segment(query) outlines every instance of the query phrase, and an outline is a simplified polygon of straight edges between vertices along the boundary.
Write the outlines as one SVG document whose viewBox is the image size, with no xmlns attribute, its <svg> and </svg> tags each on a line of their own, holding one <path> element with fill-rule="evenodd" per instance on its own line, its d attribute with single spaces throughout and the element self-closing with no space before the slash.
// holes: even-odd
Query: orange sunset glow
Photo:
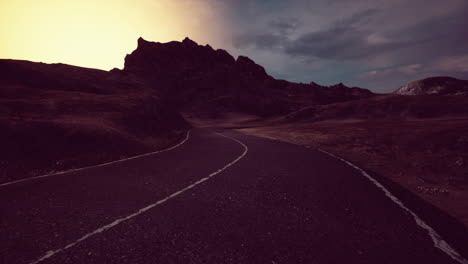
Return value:
<svg viewBox="0 0 468 264">
<path fill-rule="evenodd" d="M 69 1 L 55 0 L 0 0 L 0 33 L 2 40 L 0 44 L 0 58 L 9 59 L 19 59 L 54 63 L 58 62 L 86 67 L 106 69 L 123 66 L 124 56 L 136 48 L 138 37 L 163 42 L 182 39 L 189 36 L 201 43 L 217 43 L 220 36 L 217 26 L 221 26 L 220 22 L 212 23 L 209 28 L 205 27 L 205 23 L 218 19 L 209 11 L 207 4 L 201 2 L 162 0 L 155 1 L 145 0 L 73 0 Z"/>
</svg>

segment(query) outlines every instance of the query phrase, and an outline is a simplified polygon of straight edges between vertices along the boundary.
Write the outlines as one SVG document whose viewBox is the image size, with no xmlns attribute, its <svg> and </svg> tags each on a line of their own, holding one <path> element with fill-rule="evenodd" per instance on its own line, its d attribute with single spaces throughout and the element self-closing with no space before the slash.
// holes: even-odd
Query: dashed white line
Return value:
<svg viewBox="0 0 468 264">
<path fill-rule="evenodd" d="M 30 263 L 33 264 L 39 263 L 44 260 L 49 258 L 58 253 L 62 251 L 72 247 L 85 240 L 92 236 L 96 235 L 109 229 L 123 222 L 139 215 L 183 193 L 188 190 L 193 188 L 225 170 L 236 163 L 240 160 L 246 155 L 248 151 L 248 147 L 240 141 L 236 139 L 217 133 L 219 135 L 235 141 L 241 145 L 242 145 L 244 149 L 243 153 L 231 162 L 223 167 L 205 177 L 182 189 L 158 201 L 143 208 L 132 214 L 118 219 L 109 224 L 99 228 L 85 235 L 73 242 L 60 249 L 52 250 L 47 252 L 42 256 L 36 260 Z"/>
<path fill-rule="evenodd" d="M 48 177 L 61 175 L 84 170 L 94 168 L 106 166 L 117 163 L 135 159 L 156 154 L 172 150 L 182 145 L 189 139 L 190 135 L 190 131 L 191 130 L 187 131 L 186 137 L 179 143 L 178 144 L 168 148 L 161 150 L 143 154 L 127 158 L 117 160 L 109 162 L 91 166 L 74 169 L 69 170 L 60 172 L 43 175 L 23 179 L 4 183 L 0 184 L 0 188 L 3 187 L 10 185 L 28 181 L 35 180 Z"/>
<path fill-rule="evenodd" d="M 396 204 L 401 208 L 412 216 L 415 221 L 417 225 L 426 230 L 433 242 L 434 247 L 439 249 L 458 262 L 464 264 L 468 264 L 468 260 L 465 259 L 443 239 L 438 233 L 423 220 L 419 216 L 406 206 L 405 206 L 403 202 L 395 196 L 386 188 L 379 182 L 362 169 L 350 162 L 333 154 L 323 150 L 319 149 L 319 151 L 335 158 L 345 163 L 358 171 L 380 189 L 384 192 L 387 197 L 388 197 Z"/>
</svg>

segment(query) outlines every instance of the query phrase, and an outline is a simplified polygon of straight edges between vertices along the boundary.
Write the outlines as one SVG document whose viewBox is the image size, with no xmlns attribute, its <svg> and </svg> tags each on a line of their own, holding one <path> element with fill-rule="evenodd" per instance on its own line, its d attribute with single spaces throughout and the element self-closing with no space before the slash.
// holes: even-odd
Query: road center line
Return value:
<svg viewBox="0 0 468 264">
<path fill-rule="evenodd" d="M 97 229 L 92 232 L 85 235 L 73 242 L 60 249 L 52 250 L 46 252 L 43 256 L 32 262 L 29 264 L 34 264 L 39 263 L 45 260 L 62 251 L 72 247 L 85 240 L 91 237 L 107 230 L 125 221 L 135 217 L 183 193 L 188 190 L 189 190 L 206 181 L 225 170 L 236 163 L 240 160 L 246 155 L 248 151 L 248 147 L 240 141 L 231 137 L 216 133 L 217 134 L 237 142 L 241 145 L 244 149 L 243 153 L 231 162 L 223 167 L 205 177 L 182 189 L 156 202 L 145 207 L 130 215 L 117 219 L 111 223 L 101 227 Z M 185 140 L 179 144 L 180 146 Z M 172 147 L 175 148 L 176 146 Z"/>
<path fill-rule="evenodd" d="M 396 197 L 386 188 L 379 182 L 362 169 L 350 162 L 346 160 L 328 152 L 320 149 L 316 149 L 321 152 L 333 157 L 345 163 L 358 171 L 380 189 L 384 192 L 387 197 L 388 197 L 396 204 L 401 208 L 412 216 L 415 221 L 417 225 L 426 230 L 433 242 L 434 247 L 439 249 L 458 262 L 464 264 L 468 264 L 468 260 L 465 259 L 454 249 L 431 227 L 415 213 L 406 206 L 404 204 L 401 200 Z"/>
<path fill-rule="evenodd" d="M 187 131 L 186 137 L 179 143 L 178 144 L 168 148 L 161 150 L 143 154 L 113 161 L 96 165 L 85 167 L 54 173 L 27 178 L 19 180 L 4 183 L 0 184 L 0 188 L 10 185 L 23 182 L 44 178 L 48 177 L 61 175 L 84 170 L 94 168 L 101 167 L 117 163 L 135 159 L 160 153 L 172 150 L 181 146 L 182 145 L 189 139 L 190 135 L 190 131 L 191 130 Z"/>
</svg>

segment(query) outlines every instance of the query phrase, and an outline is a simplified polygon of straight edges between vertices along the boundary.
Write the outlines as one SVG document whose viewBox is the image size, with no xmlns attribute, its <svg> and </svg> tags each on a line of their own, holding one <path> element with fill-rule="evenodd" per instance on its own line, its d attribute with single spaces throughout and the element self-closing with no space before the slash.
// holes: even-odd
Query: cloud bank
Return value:
<svg viewBox="0 0 468 264">
<path fill-rule="evenodd" d="M 226 30 L 230 33 L 224 42 L 229 51 L 237 55 L 245 54 L 265 66 L 269 73 L 276 77 L 303 82 L 313 81 L 327 85 L 342 82 L 371 89 L 377 92 L 387 92 L 395 89 L 407 82 L 425 77 L 444 75 L 468 79 L 468 3 L 464 0 L 448 0 L 444 1 L 426 0 L 392 0 L 388 1 L 374 0 L 321 0 L 315 1 L 297 0 L 287 1 L 271 0 L 249 1 L 207 0 L 220 11 L 227 22 Z"/>
</svg>

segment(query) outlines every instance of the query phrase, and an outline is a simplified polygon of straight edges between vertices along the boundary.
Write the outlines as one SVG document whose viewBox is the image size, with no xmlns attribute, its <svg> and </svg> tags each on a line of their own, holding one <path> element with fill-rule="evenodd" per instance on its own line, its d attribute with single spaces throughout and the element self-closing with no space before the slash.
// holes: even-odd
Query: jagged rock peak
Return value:
<svg viewBox="0 0 468 264">
<path fill-rule="evenodd" d="M 198 44 L 194 41 L 192 40 L 188 37 L 186 37 L 182 42 L 183 44 L 193 46 L 198 46 Z"/>
<path fill-rule="evenodd" d="M 238 63 L 249 64 L 255 64 L 255 62 L 249 58 L 245 56 L 238 56 L 237 61 Z"/>
<path fill-rule="evenodd" d="M 263 67 L 255 63 L 254 61 L 247 57 L 243 56 L 239 56 L 236 61 L 236 66 L 238 70 L 251 76 L 255 76 L 255 78 L 260 79 L 265 79 L 269 77 Z"/>
<path fill-rule="evenodd" d="M 349 87 L 345 86 L 341 81 L 340 83 L 330 86 L 332 88 L 347 88 Z"/>
<path fill-rule="evenodd" d="M 221 49 L 218 49 L 215 51 L 219 59 L 225 63 L 229 64 L 233 64 L 235 63 L 235 59 L 225 50 Z"/>
<path fill-rule="evenodd" d="M 312 81 L 312 82 L 309 83 L 309 85 L 315 87 L 319 87 L 320 85 Z"/>
<path fill-rule="evenodd" d="M 138 40 L 138 47 L 141 47 L 151 42 L 147 41 L 141 37 L 139 37 Z"/>
</svg>

